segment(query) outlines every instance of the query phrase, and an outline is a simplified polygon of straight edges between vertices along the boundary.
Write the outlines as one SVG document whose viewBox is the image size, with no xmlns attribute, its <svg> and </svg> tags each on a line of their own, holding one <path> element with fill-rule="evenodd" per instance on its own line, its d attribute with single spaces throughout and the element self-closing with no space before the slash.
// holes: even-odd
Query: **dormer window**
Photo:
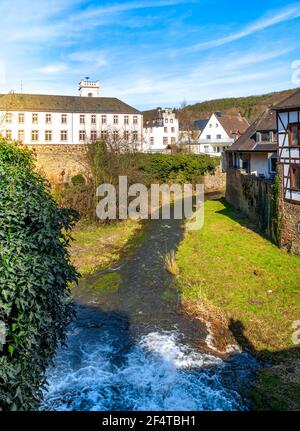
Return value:
<svg viewBox="0 0 300 431">
<path fill-rule="evenodd" d="M 257 143 L 261 142 L 261 133 L 260 132 L 256 132 L 256 141 Z"/>
<path fill-rule="evenodd" d="M 270 132 L 261 132 L 261 142 L 270 142 Z"/>
</svg>

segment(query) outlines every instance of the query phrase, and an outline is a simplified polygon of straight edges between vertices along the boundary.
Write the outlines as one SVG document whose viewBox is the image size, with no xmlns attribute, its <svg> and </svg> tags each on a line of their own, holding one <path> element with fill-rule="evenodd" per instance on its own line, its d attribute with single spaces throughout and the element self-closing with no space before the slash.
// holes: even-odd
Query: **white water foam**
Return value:
<svg viewBox="0 0 300 431">
<path fill-rule="evenodd" d="M 220 374 L 224 364 L 220 359 L 208 354 L 200 353 L 181 343 L 179 334 L 174 332 L 154 332 L 146 335 L 123 356 L 116 349 L 109 334 L 96 343 L 81 343 L 77 352 L 64 349 L 58 353 L 54 367 L 50 369 L 48 375 L 49 387 L 40 410 L 88 410 L 92 411 L 115 410 L 179 410 L 183 411 L 196 410 L 243 410 L 242 401 L 238 393 L 223 386 Z"/>
</svg>

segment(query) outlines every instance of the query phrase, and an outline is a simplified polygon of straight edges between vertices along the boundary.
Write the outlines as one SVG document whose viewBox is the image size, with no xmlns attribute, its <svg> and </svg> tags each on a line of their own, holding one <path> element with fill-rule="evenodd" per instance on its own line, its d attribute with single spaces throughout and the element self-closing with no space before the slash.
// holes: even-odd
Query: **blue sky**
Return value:
<svg viewBox="0 0 300 431">
<path fill-rule="evenodd" d="M 138 108 L 145 109 L 157 106 L 178 106 L 184 99 L 189 103 L 216 98 L 251 95 L 295 87 L 292 81 L 292 62 L 300 59 L 300 2 L 288 2 L 280 0 L 265 1 L 185 0 L 98 1 L 68 0 L 1 0 L 0 5 L 2 41 L 0 51 L 0 66 L 5 66 L 5 77 L 0 72 L 0 93 L 13 89 L 19 93 L 22 79 L 24 93 L 59 94 L 76 95 L 78 81 L 85 76 L 100 80 L 101 95 L 117 97 Z"/>
</svg>

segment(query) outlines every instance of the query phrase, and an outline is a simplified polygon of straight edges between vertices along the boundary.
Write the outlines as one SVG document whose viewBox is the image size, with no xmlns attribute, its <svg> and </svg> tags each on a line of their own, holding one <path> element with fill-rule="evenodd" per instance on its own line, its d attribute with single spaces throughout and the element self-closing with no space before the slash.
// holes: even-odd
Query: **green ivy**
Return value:
<svg viewBox="0 0 300 431">
<path fill-rule="evenodd" d="M 272 221 L 274 233 L 274 238 L 277 245 L 280 245 L 281 240 L 282 226 L 282 218 L 280 210 L 280 196 L 281 186 L 280 177 L 276 174 L 275 181 L 275 182 L 272 189 Z"/>
<path fill-rule="evenodd" d="M 30 151 L 0 140 L 0 320 L 6 324 L 6 344 L 0 347 L 0 406 L 2 410 L 34 410 L 38 404 L 45 381 L 45 371 L 59 343 L 64 341 L 66 328 L 73 316 L 73 308 L 70 298 L 69 284 L 77 280 L 77 272 L 71 264 L 68 249 L 70 238 L 70 230 L 78 219 L 76 211 L 59 208 L 50 194 L 47 182 L 33 170 L 34 160 Z"/>
</svg>

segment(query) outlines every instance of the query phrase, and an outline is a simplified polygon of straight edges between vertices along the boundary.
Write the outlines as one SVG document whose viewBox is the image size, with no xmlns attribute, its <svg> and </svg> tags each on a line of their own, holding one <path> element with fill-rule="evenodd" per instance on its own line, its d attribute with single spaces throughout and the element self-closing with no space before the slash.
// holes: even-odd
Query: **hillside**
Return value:
<svg viewBox="0 0 300 431">
<path fill-rule="evenodd" d="M 216 111 L 220 111 L 224 113 L 234 113 L 239 112 L 251 122 L 255 120 L 263 111 L 289 96 L 294 93 L 297 89 L 292 89 L 279 92 L 275 92 L 257 96 L 253 96 L 236 98 L 231 98 L 217 99 L 209 101 L 206 101 L 192 105 L 188 105 L 187 108 L 195 114 L 196 114 L 197 118 L 206 118 Z"/>
<path fill-rule="evenodd" d="M 290 89 L 283 91 L 245 97 L 233 98 L 227 98 L 210 100 L 186 106 L 186 108 L 190 113 L 192 120 L 204 119 L 209 118 L 213 112 L 220 111 L 226 114 L 232 114 L 240 112 L 242 116 L 246 117 L 251 124 L 260 114 L 270 107 L 294 93 L 298 89 Z M 144 116 L 149 116 L 153 115 L 153 110 L 149 111 L 145 111 Z M 181 110 L 180 108 L 177 113 L 180 119 Z"/>
</svg>

